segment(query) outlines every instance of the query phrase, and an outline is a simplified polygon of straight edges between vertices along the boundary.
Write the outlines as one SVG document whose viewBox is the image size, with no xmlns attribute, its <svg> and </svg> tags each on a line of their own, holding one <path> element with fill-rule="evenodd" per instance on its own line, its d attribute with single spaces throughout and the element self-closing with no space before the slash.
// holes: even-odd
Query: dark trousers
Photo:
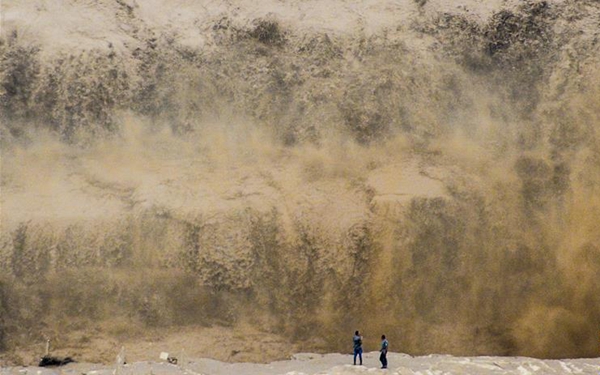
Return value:
<svg viewBox="0 0 600 375">
<path fill-rule="evenodd" d="M 356 366 L 356 359 L 358 355 L 360 361 L 360 365 L 362 365 L 362 348 L 357 348 L 359 349 L 354 349 L 354 363 Z"/>
<path fill-rule="evenodd" d="M 384 351 L 382 351 L 379 359 L 382 364 L 382 368 L 387 368 L 387 363 L 388 365 L 387 358 L 387 353 Z"/>
</svg>

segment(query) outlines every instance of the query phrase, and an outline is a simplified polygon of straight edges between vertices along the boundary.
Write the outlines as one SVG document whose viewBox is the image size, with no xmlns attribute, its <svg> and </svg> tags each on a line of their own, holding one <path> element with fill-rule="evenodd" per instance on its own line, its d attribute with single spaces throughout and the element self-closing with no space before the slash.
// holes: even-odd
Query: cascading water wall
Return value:
<svg viewBox="0 0 600 375">
<path fill-rule="evenodd" d="M 151 328 L 249 325 L 287 337 L 305 350 L 346 351 L 348 334 L 360 326 L 374 345 L 380 331 L 393 338 L 395 352 L 521 355 L 544 357 L 577 357 L 597 354 L 600 325 L 600 191 L 600 87 L 600 5 L 594 1 L 532 1 L 490 5 L 487 10 L 467 1 L 454 8 L 427 1 L 402 1 L 358 10 L 332 1 L 337 16 L 308 3 L 282 2 L 252 12 L 243 1 L 206 7 L 182 1 L 180 14 L 170 4 L 139 4 L 134 1 L 72 1 L 63 5 L 34 0 L 4 6 L 0 57 L 1 212 L 0 257 L 0 351 L 8 352 L 48 337 L 60 342 L 72 332 L 87 331 L 109 336 L 134 335 Z M 63 26 L 50 29 L 51 20 Z"/>
</svg>

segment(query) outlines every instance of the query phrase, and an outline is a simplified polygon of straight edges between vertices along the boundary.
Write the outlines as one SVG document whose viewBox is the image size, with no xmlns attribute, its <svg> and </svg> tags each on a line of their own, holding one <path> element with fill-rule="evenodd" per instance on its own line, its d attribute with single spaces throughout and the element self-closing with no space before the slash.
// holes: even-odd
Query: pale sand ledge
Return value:
<svg viewBox="0 0 600 375">
<path fill-rule="evenodd" d="M 162 362 L 137 362 L 120 366 L 107 366 L 79 363 L 57 368 L 17 367 L 0 369 L 0 375 L 51 375 L 58 374 L 73 375 L 77 374 L 96 375 L 180 374 L 195 375 L 281 375 L 376 374 L 400 375 L 405 374 L 421 375 L 440 374 L 518 374 L 522 375 L 537 374 L 598 374 L 600 370 L 600 359 L 541 360 L 523 357 L 457 357 L 442 355 L 433 355 L 418 357 L 412 357 L 406 354 L 390 353 L 388 359 L 390 364 L 388 370 L 379 370 L 378 352 L 364 353 L 364 366 L 352 366 L 352 355 L 332 354 L 318 354 L 302 353 L 294 355 L 292 359 L 265 364 L 245 363 L 225 363 L 210 359 L 180 359 L 178 366 Z"/>
</svg>

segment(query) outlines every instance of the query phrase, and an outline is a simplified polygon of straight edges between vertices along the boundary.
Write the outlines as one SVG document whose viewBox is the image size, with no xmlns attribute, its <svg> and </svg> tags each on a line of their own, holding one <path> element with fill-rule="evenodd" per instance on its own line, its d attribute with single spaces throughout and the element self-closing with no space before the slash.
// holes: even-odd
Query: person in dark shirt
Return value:
<svg viewBox="0 0 600 375">
<path fill-rule="evenodd" d="M 382 364 L 382 369 L 386 369 L 388 364 L 387 357 L 387 355 L 389 344 L 388 340 L 387 340 L 385 335 L 382 335 L 381 338 L 382 339 L 380 353 L 380 360 Z"/>
<path fill-rule="evenodd" d="M 362 337 L 357 329 L 353 338 L 354 358 L 354 365 L 356 365 L 356 359 L 358 355 L 360 361 L 360 365 L 364 364 L 363 363 L 362 356 L 363 349 L 362 351 Z"/>
</svg>

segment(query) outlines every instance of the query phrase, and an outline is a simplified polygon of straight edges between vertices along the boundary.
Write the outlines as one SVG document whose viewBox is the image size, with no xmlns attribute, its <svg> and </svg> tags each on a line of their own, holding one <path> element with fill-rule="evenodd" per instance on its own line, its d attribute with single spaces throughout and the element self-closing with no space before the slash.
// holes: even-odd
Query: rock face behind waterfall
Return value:
<svg viewBox="0 0 600 375">
<path fill-rule="evenodd" d="M 397 349 L 411 353 L 481 354 L 574 357 L 596 354 L 600 306 L 598 211 L 600 94 L 598 87 L 600 5 L 594 1 L 462 2 L 385 0 L 368 5 L 287 1 L 200 3 L 196 1 L 72 1 L 68 4 L 28 0 L 3 5 L 0 45 L 0 140 L 2 147 L 0 261 L 0 352 L 7 353 L 51 337 L 59 346 L 83 348 L 91 337 L 147 337 L 193 327 L 259 328 L 265 335 L 278 334 L 303 350 L 346 351 L 348 331 L 387 332 Z M 377 345 L 375 333 L 365 343 Z M 257 354 L 249 360 L 270 360 Z"/>
</svg>

